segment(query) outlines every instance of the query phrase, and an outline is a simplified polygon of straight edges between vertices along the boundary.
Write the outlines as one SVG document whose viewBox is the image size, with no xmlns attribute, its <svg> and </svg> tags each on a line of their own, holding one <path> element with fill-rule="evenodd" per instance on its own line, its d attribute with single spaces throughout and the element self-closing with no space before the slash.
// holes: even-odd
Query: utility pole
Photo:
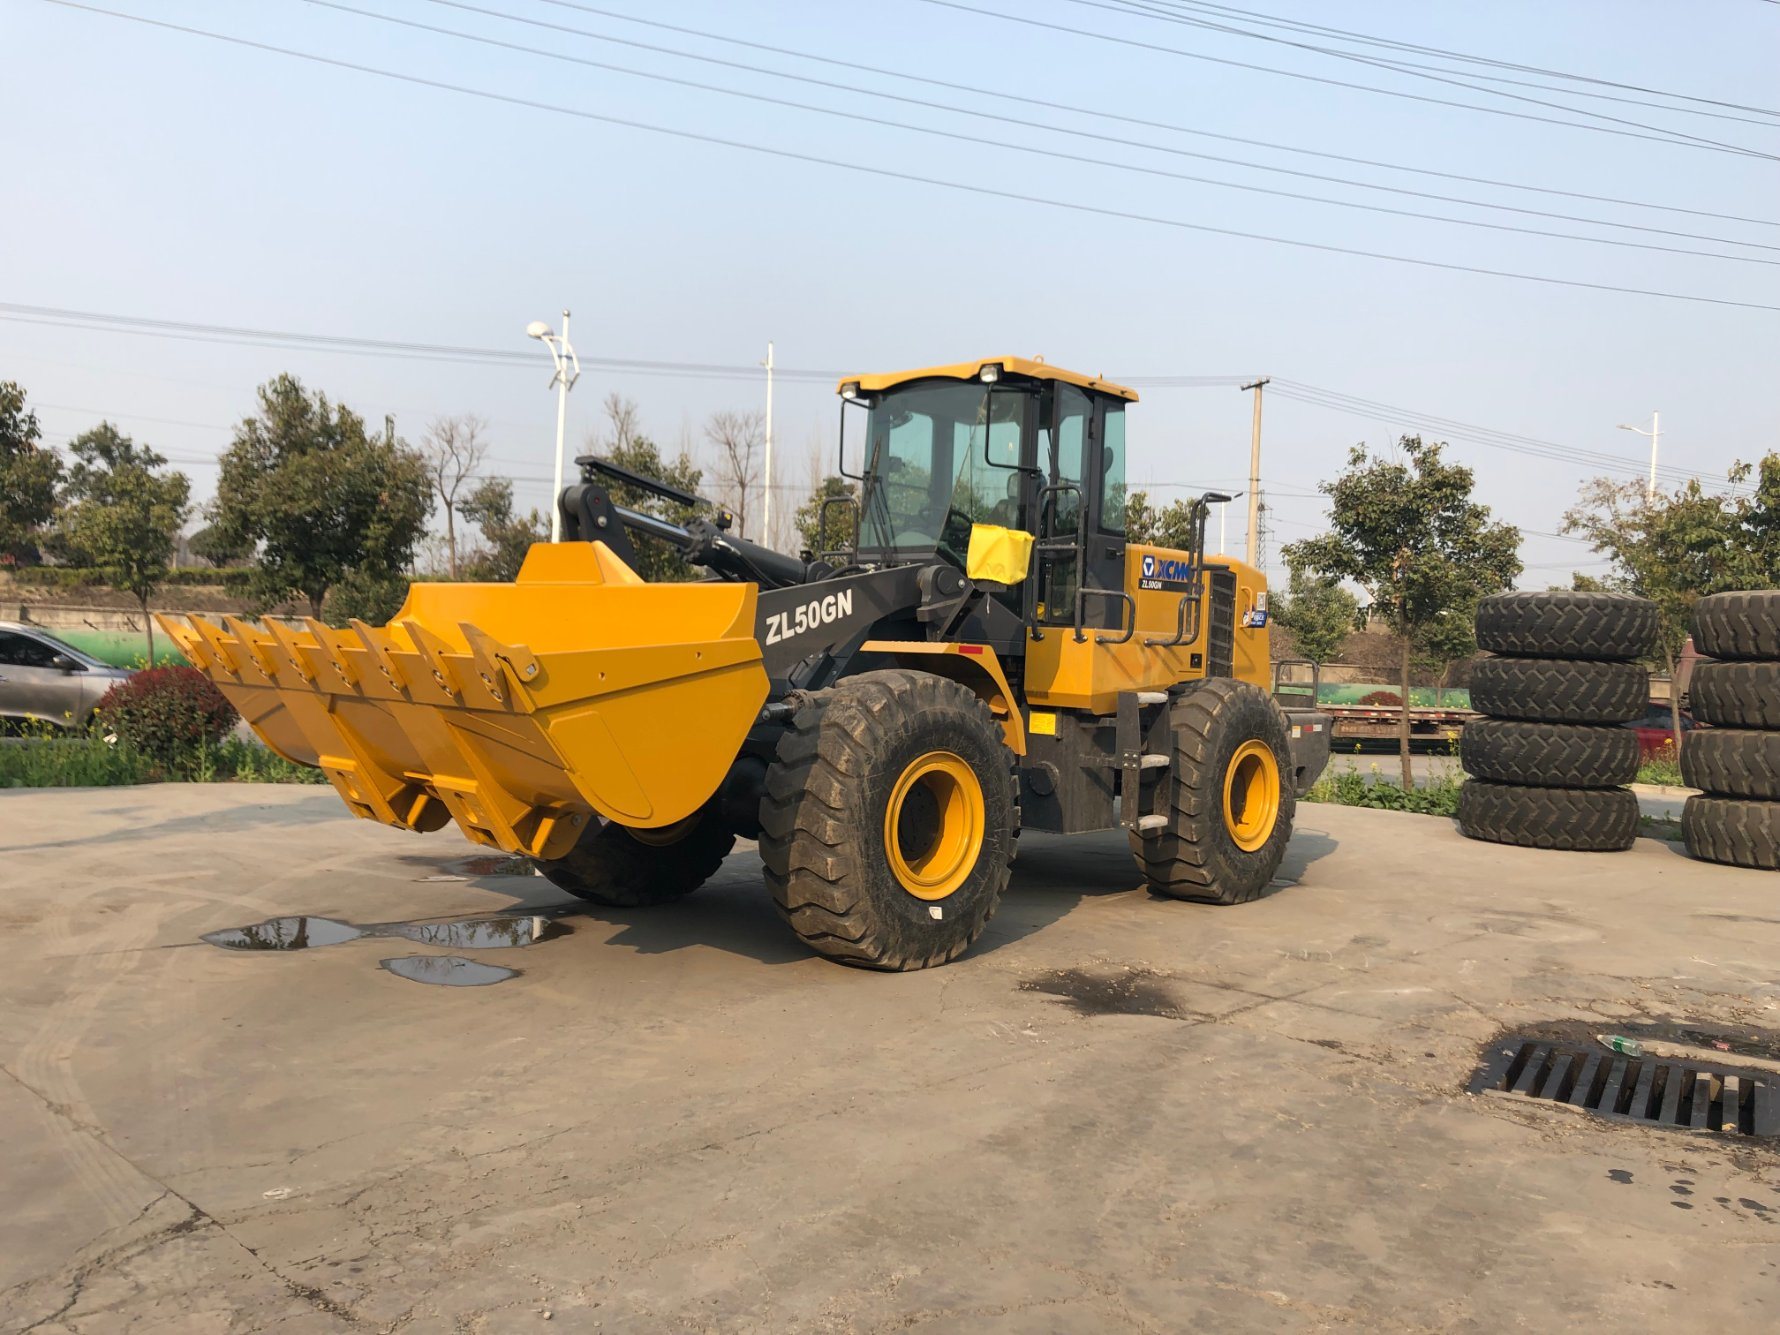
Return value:
<svg viewBox="0 0 1780 1335">
<path fill-rule="evenodd" d="M 394 414 L 386 414 L 385 421 L 385 443 L 386 447 L 393 447 L 394 439 Z"/>
<path fill-rule="evenodd" d="M 1260 483 L 1260 463 L 1262 416 L 1262 389 L 1270 381 L 1270 377 L 1262 377 L 1242 387 L 1244 392 L 1252 390 L 1254 394 L 1248 496 L 1248 515 L 1246 561 L 1252 566 L 1258 566 Z"/>
<path fill-rule="evenodd" d="M 772 459 L 774 435 L 773 426 L 773 391 L 774 345 L 769 339 L 766 359 L 763 363 L 766 373 L 765 447 L 761 539 L 766 546 L 773 547 L 771 524 L 772 500 Z"/>
<path fill-rule="evenodd" d="M 1647 504 L 1654 504 L 1657 486 L 1657 467 L 1660 436 L 1660 412 L 1653 410 L 1652 419 L 1652 428 L 1648 431 L 1630 424 L 1619 424 L 1619 429 L 1624 429 L 1649 438 L 1651 443 L 1650 466 L 1646 494 Z"/>
<path fill-rule="evenodd" d="M 563 329 L 559 338 L 543 321 L 533 321 L 527 326 L 526 333 L 544 344 L 551 354 L 555 370 L 550 383 L 558 392 L 554 471 L 555 488 L 551 503 L 551 539 L 553 543 L 561 541 L 561 497 L 564 479 L 564 446 L 567 393 L 581 375 L 578 358 L 569 340 L 569 311 L 566 307 L 563 311 Z"/>
</svg>

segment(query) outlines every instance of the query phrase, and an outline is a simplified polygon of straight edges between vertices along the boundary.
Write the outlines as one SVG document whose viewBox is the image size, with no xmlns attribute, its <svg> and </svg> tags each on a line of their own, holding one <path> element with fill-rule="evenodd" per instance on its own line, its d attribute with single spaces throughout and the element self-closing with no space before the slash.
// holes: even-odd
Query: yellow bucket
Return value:
<svg viewBox="0 0 1780 1335">
<path fill-rule="evenodd" d="M 189 659 L 210 677 L 270 747 L 292 760 L 321 767 L 354 814 L 413 830 L 433 830 L 454 819 L 472 841 L 544 860 L 565 855 L 595 814 L 638 829 L 670 826 L 698 810 L 722 782 L 767 696 L 768 682 L 755 632 L 756 587 L 739 583 L 648 584 L 601 543 L 535 544 L 513 584 L 416 583 L 389 626 L 333 629 L 317 621 L 164 615 L 157 618 Z"/>
</svg>

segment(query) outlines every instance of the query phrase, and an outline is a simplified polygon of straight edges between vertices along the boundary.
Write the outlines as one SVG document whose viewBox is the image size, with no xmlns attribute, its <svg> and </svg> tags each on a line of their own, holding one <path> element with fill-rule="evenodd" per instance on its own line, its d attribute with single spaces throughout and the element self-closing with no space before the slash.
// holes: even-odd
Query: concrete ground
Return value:
<svg viewBox="0 0 1780 1335">
<path fill-rule="evenodd" d="M 1236 910 L 1160 901 L 1139 889 L 1121 837 L 1026 837 L 1010 895 L 980 946 L 955 966 L 901 977 L 857 973 L 807 956 L 773 914 L 752 853 L 739 852 L 708 888 L 671 910 L 516 920 L 533 945 L 454 950 L 401 936 L 446 937 L 475 915 L 563 902 L 542 879 L 492 875 L 453 834 L 409 837 L 346 817 L 330 790 L 171 786 L 0 794 L 0 1127 L 0 1329 L 61 1332 L 1142 1330 L 1764 1329 L 1780 1315 L 1780 1158 L 1762 1145 L 1624 1125 L 1462 1092 L 1482 1046 L 1505 1028 L 1580 1017 L 1592 1032 L 1661 1016 L 1740 1036 L 1780 1028 L 1780 877 L 1697 864 L 1654 839 L 1623 855 L 1559 855 L 1467 843 L 1443 820 L 1323 806 L 1302 807 L 1279 894 Z M 290 953 L 223 951 L 199 935 L 290 913 L 361 924 L 458 921 Z M 428 987 L 377 967 L 383 958 L 450 954 L 521 971 L 491 987 Z"/>
</svg>

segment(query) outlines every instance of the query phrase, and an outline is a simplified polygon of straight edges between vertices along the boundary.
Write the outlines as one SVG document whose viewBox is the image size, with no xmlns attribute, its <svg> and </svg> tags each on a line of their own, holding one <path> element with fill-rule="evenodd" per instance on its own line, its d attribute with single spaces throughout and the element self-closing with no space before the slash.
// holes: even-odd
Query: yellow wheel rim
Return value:
<svg viewBox="0 0 1780 1335">
<path fill-rule="evenodd" d="M 1262 739 L 1250 739 L 1240 745 L 1232 757 L 1224 778 L 1223 803 L 1225 826 L 1233 842 L 1243 851 L 1252 852 L 1263 846 L 1275 830 L 1280 806 L 1280 779 L 1277 761 L 1271 748 Z"/>
<path fill-rule="evenodd" d="M 626 833 L 633 839 L 648 846 L 659 847 L 671 846 L 685 837 L 697 822 L 701 813 L 696 813 L 665 827 L 644 829 L 626 826 Z"/>
<path fill-rule="evenodd" d="M 985 801 L 976 774 L 959 755 L 938 749 L 919 756 L 905 767 L 890 795 L 884 815 L 884 843 L 889 867 L 904 890 L 922 900 L 937 901 L 951 895 L 965 882 L 977 862 L 985 832 Z"/>
</svg>

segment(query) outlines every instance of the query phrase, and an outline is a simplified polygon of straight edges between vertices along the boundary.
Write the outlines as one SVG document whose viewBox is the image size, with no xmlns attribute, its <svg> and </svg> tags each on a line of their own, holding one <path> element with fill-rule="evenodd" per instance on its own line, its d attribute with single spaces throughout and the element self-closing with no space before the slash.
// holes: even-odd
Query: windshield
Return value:
<svg viewBox="0 0 1780 1335">
<path fill-rule="evenodd" d="M 33 625 L 28 631 L 22 628 L 15 632 L 21 639 L 34 640 L 51 647 L 52 652 L 64 654 L 68 657 L 88 667 L 102 667 L 109 666 L 88 653 Z"/>
<path fill-rule="evenodd" d="M 927 555 L 936 551 L 963 566 L 973 522 L 1018 527 L 1021 474 L 1018 470 L 1023 427 L 1032 395 L 1023 389 L 991 386 L 975 381 L 932 380 L 900 386 L 885 392 L 871 407 L 867 427 L 868 482 L 863 503 L 861 549 L 901 556 Z"/>
</svg>

